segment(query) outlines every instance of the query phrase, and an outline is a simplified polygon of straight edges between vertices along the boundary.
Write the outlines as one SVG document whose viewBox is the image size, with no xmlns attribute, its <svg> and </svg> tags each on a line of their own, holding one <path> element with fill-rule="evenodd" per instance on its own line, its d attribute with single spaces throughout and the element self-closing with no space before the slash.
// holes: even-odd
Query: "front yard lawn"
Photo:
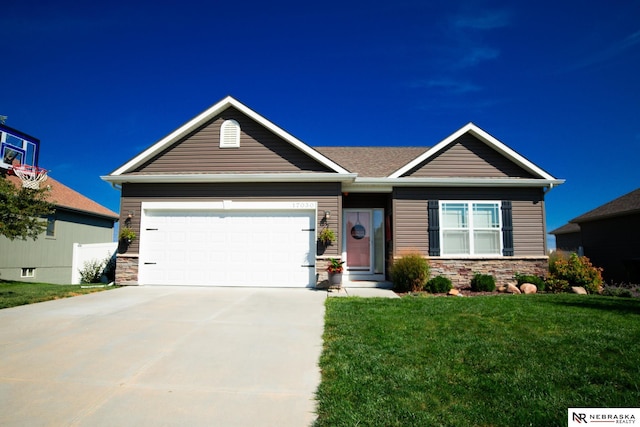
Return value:
<svg viewBox="0 0 640 427">
<path fill-rule="evenodd" d="M 31 283 L 11 281 L 0 281 L 0 309 L 22 305 L 69 297 L 101 291 L 114 288 L 114 286 L 102 288 L 82 288 L 81 285 L 62 285 L 38 283 Z"/>
<path fill-rule="evenodd" d="M 471 297 L 408 297 L 397 299 L 327 298 L 323 351 L 320 361 L 322 380 L 318 390 L 318 426 L 559 426 L 567 424 L 567 407 L 638 407 L 640 397 L 640 300 L 595 296 L 538 294 Z"/>
</svg>

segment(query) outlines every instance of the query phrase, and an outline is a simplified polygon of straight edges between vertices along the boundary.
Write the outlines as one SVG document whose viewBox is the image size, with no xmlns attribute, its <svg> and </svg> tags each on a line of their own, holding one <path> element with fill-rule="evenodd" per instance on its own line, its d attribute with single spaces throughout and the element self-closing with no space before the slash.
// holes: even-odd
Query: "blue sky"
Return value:
<svg viewBox="0 0 640 427">
<path fill-rule="evenodd" d="M 263 1 L 100 2 L 8 0 L 0 6 L 0 36 L 2 44 L 0 115 L 8 116 L 6 124 L 41 139 L 40 166 L 51 170 L 52 177 L 117 212 L 120 193 L 99 179 L 228 94 L 233 96 L 309 145 L 391 145 L 432 146 L 471 121 L 565 183 L 547 195 L 547 225 L 550 230 L 595 207 L 640 187 L 640 1 L 548 1 L 526 2 L 474 1 L 315 2 Z"/>
</svg>

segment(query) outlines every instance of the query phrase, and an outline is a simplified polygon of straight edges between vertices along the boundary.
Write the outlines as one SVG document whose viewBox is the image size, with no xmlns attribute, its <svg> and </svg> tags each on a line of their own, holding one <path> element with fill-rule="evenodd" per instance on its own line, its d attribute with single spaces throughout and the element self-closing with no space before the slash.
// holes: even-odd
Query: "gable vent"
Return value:
<svg viewBox="0 0 640 427">
<path fill-rule="evenodd" d="M 234 120 L 230 119 L 223 122 L 220 129 L 220 148 L 236 148 L 240 147 L 240 126 L 238 122 Z"/>
</svg>

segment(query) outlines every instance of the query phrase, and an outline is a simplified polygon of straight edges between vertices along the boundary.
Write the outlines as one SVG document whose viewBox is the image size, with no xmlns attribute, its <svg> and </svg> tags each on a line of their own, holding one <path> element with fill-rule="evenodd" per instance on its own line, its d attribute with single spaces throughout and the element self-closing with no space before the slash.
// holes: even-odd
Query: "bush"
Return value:
<svg viewBox="0 0 640 427">
<path fill-rule="evenodd" d="M 425 288 L 428 292 L 435 293 L 445 293 L 452 289 L 452 283 L 450 279 L 446 277 L 442 276 L 438 276 L 429 280 Z"/>
<path fill-rule="evenodd" d="M 603 282 L 602 273 L 602 269 L 597 267 L 593 266 L 588 258 L 584 256 L 580 257 L 576 253 L 572 253 L 569 257 L 563 256 L 557 256 L 550 260 L 549 270 L 552 279 L 566 280 L 570 286 L 581 286 L 589 293 L 597 293 L 601 291 Z"/>
<path fill-rule="evenodd" d="M 101 261 L 96 259 L 84 262 L 83 268 L 79 270 L 80 275 L 81 279 L 81 283 L 87 284 L 92 283 L 101 283 L 101 277 L 103 273 L 105 265 L 105 260 Z"/>
<path fill-rule="evenodd" d="M 602 295 L 608 296 L 619 297 L 629 298 L 633 297 L 633 293 L 630 289 L 619 287 L 607 286 L 602 290 Z"/>
<path fill-rule="evenodd" d="M 404 256 L 394 262 L 391 271 L 391 275 L 393 282 L 394 290 L 400 292 L 414 292 L 423 290 L 429 276 L 429 265 L 427 260 L 418 253 L 412 253 Z"/>
<path fill-rule="evenodd" d="M 538 291 L 544 291 L 546 287 L 546 284 L 544 279 L 538 276 L 532 275 L 528 275 L 516 273 L 513 277 L 517 280 L 518 287 L 525 283 L 530 283 L 536 285 Z"/>
<path fill-rule="evenodd" d="M 546 287 L 547 291 L 554 293 L 558 293 L 567 292 L 570 286 L 568 281 L 562 279 L 558 279 L 551 277 L 546 280 Z"/>
<path fill-rule="evenodd" d="M 495 282 L 495 278 L 491 275 L 476 273 L 471 281 L 471 287 L 472 291 L 479 292 L 491 292 L 495 290 L 496 286 Z"/>
</svg>

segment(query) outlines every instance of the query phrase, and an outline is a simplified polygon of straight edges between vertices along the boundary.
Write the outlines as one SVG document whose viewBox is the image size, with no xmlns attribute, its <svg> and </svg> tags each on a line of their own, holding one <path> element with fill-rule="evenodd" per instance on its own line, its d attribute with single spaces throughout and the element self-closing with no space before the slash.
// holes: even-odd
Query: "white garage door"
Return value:
<svg viewBox="0 0 640 427">
<path fill-rule="evenodd" d="M 311 287 L 315 285 L 315 210 L 269 211 L 226 211 L 222 212 L 150 209 L 145 211 L 140 235 L 139 284 L 231 286 Z"/>
</svg>

